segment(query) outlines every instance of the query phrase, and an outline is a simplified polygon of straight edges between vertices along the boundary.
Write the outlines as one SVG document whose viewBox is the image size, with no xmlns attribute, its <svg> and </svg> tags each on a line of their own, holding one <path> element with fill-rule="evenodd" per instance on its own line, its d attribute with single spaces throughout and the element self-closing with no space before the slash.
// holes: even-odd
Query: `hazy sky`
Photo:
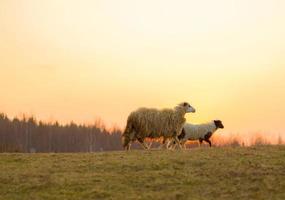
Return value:
<svg viewBox="0 0 285 200">
<path fill-rule="evenodd" d="M 281 0 L 184 0 L 148 0 L 82 0 L 78 1 L 66 0 L 0 0 L 0 111 L 7 113 L 10 117 L 24 113 L 32 114 L 43 120 L 58 120 L 65 123 L 70 121 L 90 123 L 100 116 L 108 125 L 116 124 L 121 127 L 125 126 L 127 115 L 133 110 L 141 106 L 152 107 L 172 107 L 182 101 L 187 101 L 195 107 L 198 112 L 187 115 L 188 122 L 202 122 L 214 119 L 221 119 L 225 125 L 227 133 L 244 133 L 261 131 L 266 133 L 285 134 L 285 1 Z"/>
</svg>

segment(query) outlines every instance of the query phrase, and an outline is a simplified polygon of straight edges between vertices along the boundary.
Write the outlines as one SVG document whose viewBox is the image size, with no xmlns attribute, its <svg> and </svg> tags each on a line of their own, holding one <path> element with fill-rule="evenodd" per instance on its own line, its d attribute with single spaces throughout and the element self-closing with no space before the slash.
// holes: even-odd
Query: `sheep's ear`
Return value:
<svg viewBox="0 0 285 200">
<path fill-rule="evenodd" d="M 187 107 L 189 104 L 187 102 L 183 102 L 177 105 L 180 107 Z"/>
</svg>

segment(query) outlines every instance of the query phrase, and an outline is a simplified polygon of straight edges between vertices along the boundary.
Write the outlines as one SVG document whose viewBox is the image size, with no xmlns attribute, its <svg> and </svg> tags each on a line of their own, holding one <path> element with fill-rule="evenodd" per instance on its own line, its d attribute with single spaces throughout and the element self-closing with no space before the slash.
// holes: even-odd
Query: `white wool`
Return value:
<svg viewBox="0 0 285 200">
<path fill-rule="evenodd" d="M 184 125 L 185 137 L 181 140 L 197 140 L 204 137 L 208 132 L 210 132 L 214 133 L 217 129 L 215 124 L 213 120 L 212 122 L 201 124 L 193 124 L 187 123 Z"/>
</svg>

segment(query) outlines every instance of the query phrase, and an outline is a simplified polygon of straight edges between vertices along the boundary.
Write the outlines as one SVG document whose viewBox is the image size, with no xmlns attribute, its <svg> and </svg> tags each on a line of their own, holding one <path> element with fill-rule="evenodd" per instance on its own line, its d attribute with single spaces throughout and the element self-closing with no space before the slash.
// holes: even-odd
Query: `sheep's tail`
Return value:
<svg viewBox="0 0 285 200">
<path fill-rule="evenodd" d="M 130 134 L 132 131 L 132 122 L 131 124 L 130 120 L 128 120 L 127 123 L 126 127 L 123 133 L 123 137 L 129 135 L 130 135 Z"/>
</svg>

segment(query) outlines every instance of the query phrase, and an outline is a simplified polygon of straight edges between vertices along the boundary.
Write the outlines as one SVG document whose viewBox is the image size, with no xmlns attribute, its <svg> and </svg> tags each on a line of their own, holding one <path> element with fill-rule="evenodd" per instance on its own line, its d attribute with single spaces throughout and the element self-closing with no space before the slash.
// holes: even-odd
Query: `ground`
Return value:
<svg viewBox="0 0 285 200">
<path fill-rule="evenodd" d="M 153 150 L 149 151 L 137 150 L 125 152 L 87 153 L 65 154 L 0 154 L 0 199 L 6 200 L 13 199 L 25 200 L 42 199 L 60 200 L 65 199 L 123 199 L 224 199 L 285 199 L 285 146 L 257 146 L 253 147 L 196 148 L 189 150 L 168 151 L 164 150 Z"/>
</svg>

